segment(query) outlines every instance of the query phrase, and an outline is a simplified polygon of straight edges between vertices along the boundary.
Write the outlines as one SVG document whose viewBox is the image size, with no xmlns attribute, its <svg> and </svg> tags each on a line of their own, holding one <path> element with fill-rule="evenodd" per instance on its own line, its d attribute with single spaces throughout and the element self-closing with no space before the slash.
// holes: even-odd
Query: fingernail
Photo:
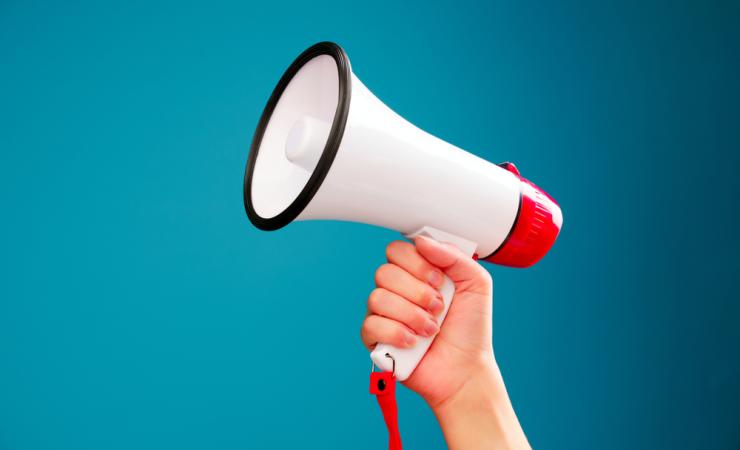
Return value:
<svg viewBox="0 0 740 450">
<path fill-rule="evenodd" d="M 427 241 L 431 241 L 433 240 L 424 235 L 420 235 L 415 238 L 417 239 Z"/>
<path fill-rule="evenodd" d="M 416 238 L 418 240 L 425 241 L 427 245 L 432 245 L 430 246 L 438 247 L 439 246 L 439 242 L 427 236 L 421 235 Z"/>
<path fill-rule="evenodd" d="M 404 338 L 404 344 L 406 347 L 410 347 L 414 345 L 416 343 L 416 339 L 414 335 L 407 333 L 405 337 Z"/>
<path fill-rule="evenodd" d="M 438 332 L 439 328 L 435 322 L 429 321 L 428 321 L 424 327 L 423 331 L 425 336 L 427 337 L 431 337 L 432 336 Z"/>
<path fill-rule="evenodd" d="M 432 313 L 436 315 L 442 312 L 444 308 L 444 304 L 442 300 L 440 295 L 432 300 L 429 305 L 429 308 Z"/>
<path fill-rule="evenodd" d="M 428 276 L 428 280 L 429 284 L 436 288 L 438 288 L 442 286 L 444 280 L 443 276 L 440 272 L 436 271 L 432 271 Z"/>
</svg>

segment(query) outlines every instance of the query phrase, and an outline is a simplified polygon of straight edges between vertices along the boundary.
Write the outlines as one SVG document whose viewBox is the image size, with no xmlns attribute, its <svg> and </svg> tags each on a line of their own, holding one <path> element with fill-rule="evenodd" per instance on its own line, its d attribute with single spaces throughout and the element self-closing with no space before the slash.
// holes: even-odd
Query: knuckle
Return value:
<svg viewBox="0 0 740 450">
<path fill-rule="evenodd" d="M 380 288 L 375 288 L 370 294 L 368 298 L 368 305 L 369 309 L 373 311 L 377 311 L 377 309 L 382 301 L 382 297 L 384 296 L 384 289 Z"/>
<path fill-rule="evenodd" d="M 372 321 L 369 315 L 363 322 L 360 331 L 361 336 L 363 339 L 367 339 L 371 333 L 372 331 Z"/>
<path fill-rule="evenodd" d="M 481 269 L 479 275 L 481 284 L 485 287 L 492 291 L 493 287 L 493 279 L 492 275 L 488 271 L 481 267 Z"/>
<path fill-rule="evenodd" d="M 399 241 L 391 241 L 386 247 L 386 256 L 389 258 L 398 253 L 403 247 L 403 242 Z"/>
<path fill-rule="evenodd" d="M 400 327 L 396 327 L 396 328 L 392 333 L 391 338 L 395 346 L 401 346 L 405 343 L 406 333 L 404 329 Z"/>
<path fill-rule="evenodd" d="M 481 281 L 492 283 L 492 276 L 490 272 L 482 265 L 480 263 L 476 263 L 469 266 L 469 277 Z"/>
<path fill-rule="evenodd" d="M 388 277 L 393 270 L 393 265 L 389 263 L 385 263 L 378 268 L 375 273 L 375 278 L 376 284 L 381 283 Z"/>
</svg>

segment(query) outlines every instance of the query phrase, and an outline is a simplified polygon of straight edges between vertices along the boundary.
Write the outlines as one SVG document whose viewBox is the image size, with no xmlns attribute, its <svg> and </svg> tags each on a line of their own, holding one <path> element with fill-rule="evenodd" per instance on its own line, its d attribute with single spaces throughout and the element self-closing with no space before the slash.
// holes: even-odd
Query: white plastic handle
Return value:
<svg viewBox="0 0 740 450">
<path fill-rule="evenodd" d="M 411 348 L 398 348 L 387 344 L 379 343 L 371 353 L 371 359 L 381 370 L 394 372 L 396 378 L 400 381 L 404 381 L 411 375 L 426 353 L 437 335 L 430 337 L 417 337 L 417 343 Z M 406 236 L 412 238 L 421 235 L 427 236 L 439 241 L 455 245 L 467 256 L 472 257 L 477 246 L 476 244 L 454 235 L 429 227 L 425 227 L 416 232 Z M 444 303 L 444 308 L 437 318 L 437 324 L 441 327 L 448 311 L 455 293 L 455 287 L 453 281 L 445 275 L 443 284 L 440 290 Z"/>
</svg>

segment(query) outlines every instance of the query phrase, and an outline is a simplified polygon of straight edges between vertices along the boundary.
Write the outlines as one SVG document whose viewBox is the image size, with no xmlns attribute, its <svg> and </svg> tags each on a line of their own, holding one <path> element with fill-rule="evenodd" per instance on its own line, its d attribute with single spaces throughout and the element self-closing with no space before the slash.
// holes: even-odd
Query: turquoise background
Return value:
<svg viewBox="0 0 740 450">
<path fill-rule="evenodd" d="M 333 40 L 344 46 L 358 75 L 388 105 L 424 129 L 492 161 L 510 160 L 562 203 L 565 227 L 552 252 L 538 266 L 526 271 L 487 266 L 495 278 L 495 349 L 521 421 L 534 447 L 562 449 L 740 449 L 740 308 L 738 304 L 738 169 L 740 165 L 740 8 L 737 2 L 364 2 L 59 2 L 40 3 L 3 0 L 0 9 L 0 449 L 105 449 L 384 448 L 387 439 L 376 403 L 366 392 L 370 362 L 357 337 L 374 270 L 383 260 L 385 243 L 398 237 L 391 231 L 347 223 L 300 223 L 271 234 L 253 229 L 242 210 L 241 183 L 250 137 L 274 84 L 295 55 L 318 40 Z M 402 432 L 408 449 L 444 448 L 441 433 L 424 403 L 405 389 L 400 395 Z"/>
</svg>

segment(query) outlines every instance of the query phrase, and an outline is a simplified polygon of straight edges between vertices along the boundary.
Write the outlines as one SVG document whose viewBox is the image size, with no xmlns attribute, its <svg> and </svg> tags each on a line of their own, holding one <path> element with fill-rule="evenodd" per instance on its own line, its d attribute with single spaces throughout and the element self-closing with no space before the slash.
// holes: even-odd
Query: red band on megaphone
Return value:
<svg viewBox="0 0 740 450">
<path fill-rule="evenodd" d="M 519 213 L 508 237 L 497 251 L 484 260 L 501 265 L 523 268 L 531 266 L 542 258 L 549 250 L 557 238 L 562 225 L 562 214 L 559 206 L 548 194 L 526 179 L 520 176 L 518 171 L 511 163 L 511 168 L 503 167 L 518 176 L 521 182 L 521 200 Z"/>
</svg>

